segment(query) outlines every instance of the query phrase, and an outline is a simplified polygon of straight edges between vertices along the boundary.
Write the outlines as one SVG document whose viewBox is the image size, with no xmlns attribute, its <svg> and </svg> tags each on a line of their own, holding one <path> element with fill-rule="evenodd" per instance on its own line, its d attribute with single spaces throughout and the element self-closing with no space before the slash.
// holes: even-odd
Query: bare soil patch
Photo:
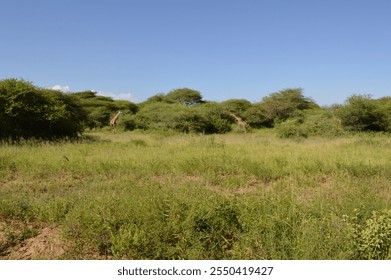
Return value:
<svg viewBox="0 0 391 280">
<path fill-rule="evenodd" d="M 0 221 L 0 259 L 7 260 L 21 260 L 44 259 L 61 259 L 61 257 L 65 252 L 63 240 L 61 236 L 61 229 L 57 226 L 45 226 L 33 224 L 29 224 L 17 221 Z"/>
</svg>

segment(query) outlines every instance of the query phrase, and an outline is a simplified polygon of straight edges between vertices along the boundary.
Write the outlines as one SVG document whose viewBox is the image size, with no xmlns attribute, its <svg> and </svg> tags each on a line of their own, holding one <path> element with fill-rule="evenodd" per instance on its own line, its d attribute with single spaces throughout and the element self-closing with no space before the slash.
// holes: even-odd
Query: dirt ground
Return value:
<svg viewBox="0 0 391 280">
<path fill-rule="evenodd" d="M 61 259 L 61 257 L 64 253 L 64 243 L 61 237 L 61 229 L 57 226 L 42 225 L 30 223 L 26 223 L 9 220 L 4 221 L 0 221 L 0 259 L 7 260 L 24 260 L 41 259 L 45 260 L 54 259 Z"/>
</svg>

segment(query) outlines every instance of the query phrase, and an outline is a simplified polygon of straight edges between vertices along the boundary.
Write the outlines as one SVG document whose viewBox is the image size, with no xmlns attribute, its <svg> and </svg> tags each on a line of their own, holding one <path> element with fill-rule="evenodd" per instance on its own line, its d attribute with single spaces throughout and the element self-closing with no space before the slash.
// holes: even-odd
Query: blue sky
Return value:
<svg viewBox="0 0 391 280">
<path fill-rule="evenodd" d="M 305 96 L 312 97 L 320 106 L 341 103 L 351 94 L 372 94 L 375 98 L 391 95 L 391 0 L 235 0 L 15 0 L 1 0 L 0 35 L 0 79 L 11 78 L 22 78 L 42 87 L 55 87 L 72 91 L 91 90 L 120 99 L 129 98 L 136 102 L 140 102 L 158 93 L 165 93 L 176 88 L 187 87 L 201 91 L 205 100 L 221 101 L 233 98 L 244 98 L 253 102 L 259 101 L 266 95 L 286 88 L 301 87 Z"/>
</svg>

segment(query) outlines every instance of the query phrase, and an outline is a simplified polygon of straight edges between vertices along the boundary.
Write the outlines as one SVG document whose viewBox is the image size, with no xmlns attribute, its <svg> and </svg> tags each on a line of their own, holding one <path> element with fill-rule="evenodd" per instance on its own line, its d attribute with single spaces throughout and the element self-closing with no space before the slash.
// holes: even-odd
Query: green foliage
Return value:
<svg viewBox="0 0 391 280">
<path fill-rule="evenodd" d="M 101 128 L 109 125 L 110 119 L 113 115 L 114 112 L 121 110 L 124 113 L 121 115 L 121 119 L 127 115 L 132 115 L 136 113 L 139 109 L 137 105 L 129 101 L 123 100 L 114 100 L 109 97 L 101 96 L 97 95 L 97 92 L 91 91 L 84 91 L 70 94 L 76 101 L 88 114 L 86 122 L 86 126 L 90 128 Z M 128 128 L 133 127 L 127 120 L 127 124 L 122 125 Z"/>
<path fill-rule="evenodd" d="M 271 127 L 273 126 L 273 120 L 268 118 L 266 114 L 266 110 L 261 106 L 261 103 L 255 103 L 245 111 L 242 115 L 242 117 L 246 120 L 247 124 L 254 128 Z"/>
<path fill-rule="evenodd" d="M 210 252 L 207 258 L 219 259 L 223 259 L 230 256 L 230 252 L 234 247 L 237 242 L 239 242 L 239 236 L 243 229 L 240 220 L 239 208 L 232 202 L 228 201 L 220 204 L 210 209 L 203 209 L 203 213 L 199 213 L 195 218 L 193 227 L 198 238 L 201 242 L 205 252 Z"/>
<path fill-rule="evenodd" d="M 175 130 L 186 133 L 206 133 L 210 125 L 210 121 L 205 114 L 203 114 L 197 110 L 191 109 L 187 110 L 183 110 L 178 113 L 175 118 Z"/>
<path fill-rule="evenodd" d="M 379 105 L 379 109 L 382 113 L 384 118 L 383 121 L 387 123 L 387 126 L 386 131 L 389 132 L 391 131 L 391 97 L 382 97 L 384 98 L 379 98 L 377 101 Z"/>
<path fill-rule="evenodd" d="M 391 102 L 384 102 L 384 100 L 376 100 L 372 99 L 370 95 L 353 95 L 347 99 L 346 104 L 337 108 L 336 113 L 341 120 L 343 125 L 347 130 L 352 131 L 389 131 L 390 126 L 390 122 Z"/>
<path fill-rule="evenodd" d="M 181 89 L 176 89 L 171 91 L 165 96 L 163 100 L 166 102 L 171 103 L 177 103 L 188 106 L 192 106 L 196 104 L 202 103 L 202 96 L 200 92 L 192 89 L 186 88 L 179 88 Z"/>
<path fill-rule="evenodd" d="M 220 103 L 221 107 L 226 111 L 237 115 L 241 115 L 248 110 L 248 109 L 252 107 L 252 103 L 244 99 L 230 99 Z"/>
<path fill-rule="evenodd" d="M 149 129 L 154 130 L 165 130 L 174 129 L 175 125 L 174 121 L 177 114 L 178 114 L 185 109 L 182 105 L 177 104 L 159 103 L 151 103 L 145 105 L 141 107 L 140 111 L 136 114 L 134 120 L 136 128 L 145 130 Z"/>
<path fill-rule="evenodd" d="M 344 131 L 341 124 L 340 120 L 334 116 L 331 112 L 325 110 L 319 109 L 312 109 L 314 110 L 296 111 L 293 113 L 291 118 L 277 125 L 276 128 L 277 135 L 282 138 L 296 138 L 314 136 L 334 137 L 344 135 Z"/>
<path fill-rule="evenodd" d="M 294 119 L 290 119 L 277 125 L 276 128 L 277 135 L 281 138 L 304 138 L 308 137 L 308 135 L 305 130 L 300 123 L 300 122 Z"/>
<path fill-rule="evenodd" d="M 232 117 L 225 111 L 220 107 L 218 103 L 209 102 L 195 107 L 194 110 L 197 113 L 202 116 L 203 119 L 206 120 L 203 127 L 201 132 L 207 134 L 221 133 L 221 134 L 229 132 L 231 129 L 231 125 L 233 122 Z"/>
<path fill-rule="evenodd" d="M 280 92 L 273 93 L 266 97 L 264 97 L 260 105 L 264 109 L 266 116 L 269 120 L 274 122 L 283 121 L 291 117 L 293 113 L 297 110 L 302 110 L 316 108 L 320 107 L 314 102 L 310 99 L 303 96 L 301 88 L 295 88 L 293 89 L 287 89 L 279 91 Z"/>
<path fill-rule="evenodd" d="M 161 103 L 178 104 L 190 107 L 194 105 L 203 103 L 202 96 L 200 92 L 199 91 L 187 88 L 181 88 L 173 90 L 166 94 L 162 93 L 157 94 L 149 98 L 144 102 L 140 105 L 142 106 L 153 103 Z"/>
<path fill-rule="evenodd" d="M 89 128 L 101 128 L 108 125 L 112 114 L 112 109 L 105 106 L 98 106 L 96 107 L 92 107 L 89 111 L 88 118 L 88 122 L 87 124 Z"/>
<path fill-rule="evenodd" d="M 354 257 L 358 259 L 376 260 L 389 259 L 391 258 L 391 210 L 373 211 L 371 217 L 367 219 L 363 217 L 359 210 L 356 209 L 355 214 L 352 218 L 346 217 L 350 230 L 350 235 L 354 243 Z"/>
<path fill-rule="evenodd" d="M 16 139 L 25 138 L 45 138 L 76 137 L 83 129 L 83 123 L 86 117 L 85 113 L 78 105 L 73 98 L 54 90 L 36 88 L 32 83 L 21 80 L 14 79 L 0 80 L 0 98 L 3 102 L 1 103 L 2 109 L 0 122 L 2 125 L 0 133 L 0 138 L 12 138 Z"/>
<path fill-rule="evenodd" d="M 73 137 L 79 134 L 87 127 L 91 129 L 108 127 L 110 120 L 117 111 L 123 112 L 117 122 L 118 129 L 127 130 L 141 129 L 146 130 L 176 131 L 186 133 L 194 133 L 211 134 L 243 131 L 243 127 L 237 126 L 231 114 L 239 116 L 247 123 L 247 132 L 254 128 L 276 128 L 277 135 L 284 138 L 296 137 L 321 136 L 331 137 L 343 135 L 346 131 L 361 132 L 391 132 L 391 96 L 373 100 L 370 95 L 351 95 L 344 104 L 321 109 L 312 99 L 304 96 L 302 88 L 290 88 L 269 94 L 256 104 L 243 99 L 231 99 L 221 102 L 210 102 L 204 101 L 199 91 L 187 88 L 174 89 L 166 94 L 160 93 L 149 98 L 144 102 L 137 104 L 124 100 L 114 100 L 110 97 L 97 95 L 96 91 L 84 91 L 66 94 L 52 90 L 39 88 L 26 81 L 14 79 L 0 81 L 0 138 L 28 138 L 35 137 L 42 138 Z"/>
<path fill-rule="evenodd" d="M 158 94 L 157 94 L 153 96 L 148 98 L 145 102 L 141 103 L 142 107 L 145 104 L 155 103 L 160 102 L 164 102 L 165 95 L 164 93 L 160 93 Z"/>
<path fill-rule="evenodd" d="M 136 121 L 135 119 L 135 115 L 131 113 L 128 111 L 121 111 L 123 112 L 117 123 L 117 127 L 122 128 L 122 130 L 126 131 L 133 130 L 137 129 Z"/>
<path fill-rule="evenodd" d="M 334 137 L 344 135 L 345 133 L 341 124 L 341 121 L 335 116 L 332 113 L 325 110 L 316 109 L 314 110 L 308 110 L 305 112 L 304 119 L 302 123 L 303 129 L 308 136 L 317 136 Z"/>
<path fill-rule="evenodd" d="M 220 133 L 225 133 L 230 131 L 232 121 L 229 115 L 216 103 L 206 103 L 190 107 L 182 105 L 178 103 L 172 103 L 159 102 L 155 103 L 144 104 L 134 118 L 134 127 L 139 129 L 166 130 L 173 130 L 186 133 L 201 133 L 205 134 Z"/>
<path fill-rule="evenodd" d="M 128 111 L 128 113 L 135 114 L 136 114 L 139 109 L 137 105 L 129 101 L 125 100 L 114 100 L 113 105 L 115 106 L 113 106 L 117 111 L 119 110 L 124 111 Z"/>
</svg>

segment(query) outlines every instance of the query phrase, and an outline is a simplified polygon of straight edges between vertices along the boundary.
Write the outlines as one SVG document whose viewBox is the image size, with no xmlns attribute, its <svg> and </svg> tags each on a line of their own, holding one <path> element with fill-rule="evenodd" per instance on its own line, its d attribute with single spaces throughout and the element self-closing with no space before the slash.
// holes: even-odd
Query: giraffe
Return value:
<svg viewBox="0 0 391 280">
<path fill-rule="evenodd" d="M 234 117 L 238 125 L 238 130 L 242 132 L 247 133 L 247 124 L 241 117 L 236 115 L 232 113 L 229 114 L 233 117 Z"/>
<path fill-rule="evenodd" d="M 115 127 L 119 116 L 122 112 L 120 111 L 118 111 L 114 117 L 110 120 L 110 125 L 111 127 Z"/>
</svg>

